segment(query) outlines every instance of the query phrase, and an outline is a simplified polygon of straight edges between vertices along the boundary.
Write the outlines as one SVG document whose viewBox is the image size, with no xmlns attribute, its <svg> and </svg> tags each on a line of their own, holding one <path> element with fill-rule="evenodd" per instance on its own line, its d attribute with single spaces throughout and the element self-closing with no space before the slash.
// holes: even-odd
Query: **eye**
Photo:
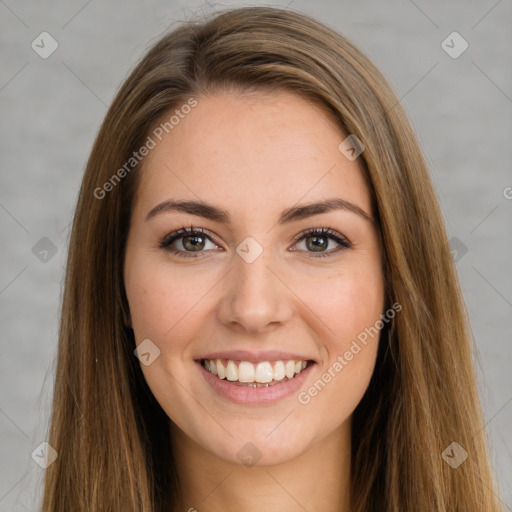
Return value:
<svg viewBox="0 0 512 512">
<path fill-rule="evenodd" d="M 208 242 L 212 243 L 216 248 L 216 245 L 211 236 L 207 235 L 201 228 L 194 228 L 191 224 L 191 228 L 183 228 L 173 232 L 168 235 L 160 242 L 159 247 L 179 256 L 186 257 L 198 257 L 203 251 Z"/>
<path fill-rule="evenodd" d="M 194 228 L 191 224 L 190 228 L 183 228 L 173 232 L 164 237 L 160 242 L 159 247 L 181 257 L 198 257 L 208 249 L 207 242 L 211 243 L 214 247 L 218 247 L 211 236 L 206 234 L 202 228 Z M 329 228 L 314 228 L 301 233 L 295 238 L 296 245 L 305 241 L 306 252 L 313 252 L 312 257 L 326 257 L 352 247 L 351 243 L 344 236 Z M 335 242 L 338 246 L 328 251 L 330 242 Z"/>
<path fill-rule="evenodd" d="M 297 244 L 305 240 L 306 251 L 316 253 L 311 255 L 314 257 L 327 257 L 352 247 L 351 243 L 344 236 L 329 228 L 315 228 L 306 231 L 298 235 L 296 238 Z M 331 241 L 335 242 L 338 246 L 331 250 L 326 251 Z M 312 252 L 308 250 L 312 248 Z"/>
</svg>

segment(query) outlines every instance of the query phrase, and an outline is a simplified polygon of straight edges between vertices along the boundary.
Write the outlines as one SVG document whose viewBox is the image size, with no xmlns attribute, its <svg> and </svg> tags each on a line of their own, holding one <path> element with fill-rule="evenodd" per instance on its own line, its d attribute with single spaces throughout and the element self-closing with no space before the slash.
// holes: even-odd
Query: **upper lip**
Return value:
<svg viewBox="0 0 512 512">
<path fill-rule="evenodd" d="M 256 363 L 268 361 L 276 361 L 281 360 L 285 361 L 294 360 L 314 361 L 314 359 L 302 354 L 279 351 L 269 351 L 253 352 L 245 350 L 232 350 L 228 351 L 220 351 L 209 353 L 198 358 L 198 360 L 205 359 L 211 360 L 220 359 L 234 360 L 251 362 L 252 363 Z"/>
</svg>

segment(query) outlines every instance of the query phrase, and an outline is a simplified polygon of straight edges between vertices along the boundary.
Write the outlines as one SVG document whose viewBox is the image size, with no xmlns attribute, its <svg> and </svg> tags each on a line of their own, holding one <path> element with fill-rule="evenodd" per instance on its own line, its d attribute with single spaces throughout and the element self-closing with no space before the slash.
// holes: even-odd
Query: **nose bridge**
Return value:
<svg viewBox="0 0 512 512">
<path fill-rule="evenodd" d="M 266 247 L 266 255 L 262 254 L 252 261 L 247 260 L 240 256 L 236 257 L 234 263 L 235 267 L 233 272 L 236 282 L 239 294 L 246 295 L 266 293 L 270 296 L 272 296 L 271 290 L 274 286 L 275 277 L 269 268 L 271 265 L 271 259 L 269 256 L 270 250 Z"/>
<path fill-rule="evenodd" d="M 236 323 L 248 330 L 255 331 L 263 329 L 270 323 L 283 322 L 291 315 L 291 307 L 286 289 L 282 282 L 276 277 L 275 263 L 272 256 L 273 252 L 269 246 L 248 237 L 237 248 L 233 263 L 234 267 L 227 277 L 229 281 L 224 291 L 218 316 L 223 323 L 230 324 Z"/>
</svg>

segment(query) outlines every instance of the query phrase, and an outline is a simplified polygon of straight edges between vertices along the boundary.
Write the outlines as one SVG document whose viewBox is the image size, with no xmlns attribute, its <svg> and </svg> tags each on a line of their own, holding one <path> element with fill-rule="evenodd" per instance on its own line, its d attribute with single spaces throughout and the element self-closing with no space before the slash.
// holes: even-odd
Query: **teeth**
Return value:
<svg viewBox="0 0 512 512">
<path fill-rule="evenodd" d="M 281 361 L 277 361 L 274 366 L 273 373 L 273 379 L 276 380 L 282 380 L 285 376 L 285 366 L 283 362 Z"/>
<path fill-rule="evenodd" d="M 240 362 L 238 372 L 239 382 L 254 382 L 255 376 L 255 370 L 254 365 L 248 362 Z"/>
<path fill-rule="evenodd" d="M 214 375 L 232 382 L 237 381 L 241 383 L 256 383 L 267 384 L 273 381 L 281 381 L 286 378 L 291 379 L 297 374 L 301 373 L 307 366 L 307 361 L 302 361 L 288 360 L 290 361 L 261 362 L 256 365 L 246 361 L 241 361 L 237 364 L 234 360 L 228 360 L 225 366 L 220 358 L 215 360 L 203 360 L 203 366 Z"/>
<path fill-rule="evenodd" d="M 238 380 L 238 370 L 234 362 L 235 361 L 230 360 L 227 365 L 226 372 L 225 372 L 227 380 L 230 381 L 234 381 Z"/>
<path fill-rule="evenodd" d="M 218 376 L 220 379 L 224 379 L 226 375 L 225 374 L 225 370 L 220 359 L 217 359 L 216 362 L 216 366 L 218 374 Z"/>
<path fill-rule="evenodd" d="M 273 381 L 273 371 L 272 367 L 269 362 L 259 362 L 256 368 L 255 381 L 261 383 L 265 383 Z"/>
<path fill-rule="evenodd" d="M 292 378 L 294 376 L 295 370 L 295 361 L 291 360 L 286 363 L 285 372 L 285 373 L 288 378 Z"/>
</svg>

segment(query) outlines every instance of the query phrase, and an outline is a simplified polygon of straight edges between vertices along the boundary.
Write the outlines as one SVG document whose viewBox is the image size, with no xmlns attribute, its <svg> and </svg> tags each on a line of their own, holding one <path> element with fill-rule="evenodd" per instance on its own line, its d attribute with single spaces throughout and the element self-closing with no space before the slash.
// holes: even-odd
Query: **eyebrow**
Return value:
<svg viewBox="0 0 512 512">
<path fill-rule="evenodd" d="M 284 224 L 303 219 L 315 215 L 336 210 L 342 210 L 354 213 L 373 224 L 373 218 L 360 207 L 346 200 L 339 198 L 331 198 L 320 202 L 311 203 L 299 206 L 295 206 L 284 210 L 279 217 L 278 224 Z M 200 216 L 218 222 L 226 224 L 230 224 L 230 215 L 228 211 L 216 206 L 202 201 L 182 200 L 175 200 L 169 199 L 155 206 L 146 216 L 146 221 L 163 212 L 180 212 Z"/>
</svg>

